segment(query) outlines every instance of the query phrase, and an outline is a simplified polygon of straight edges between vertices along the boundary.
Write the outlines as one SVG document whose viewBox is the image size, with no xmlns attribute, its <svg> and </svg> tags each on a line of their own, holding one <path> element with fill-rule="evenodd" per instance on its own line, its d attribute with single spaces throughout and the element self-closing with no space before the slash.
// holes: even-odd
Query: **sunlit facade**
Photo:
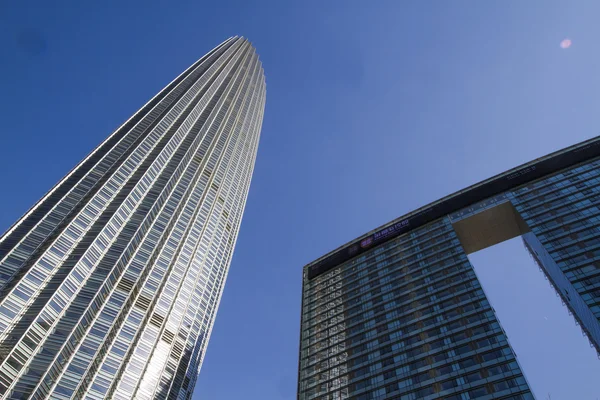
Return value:
<svg viewBox="0 0 600 400">
<path fill-rule="evenodd" d="M 186 399 L 191 396 L 209 339 L 237 237 L 255 163 L 265 103 L 266 90 L 263 69 L 254 48 L 246 39 L 234 37 L 222 43 L 187 69 L 95 149 L 0 238 L 0 397 L 14 399 L 128 398 L 145 399 L 155 398 Z"/>
<path fill-rule="evenodd" d="M 432 399 L 460 400 L 479 399 L 531 400 L 533 396 L 516 357 L 466 255 L 511 238 L 521 236 L 527 249 L 557 292 L 596 351 L 600 349 L 600 138 L 596 138 L 531 162 L 456 193 L 395 220 L 325 255 L 304 267 L 298 393 L 300 400 L 324 399 L 401 400 Z"/>
</svg>

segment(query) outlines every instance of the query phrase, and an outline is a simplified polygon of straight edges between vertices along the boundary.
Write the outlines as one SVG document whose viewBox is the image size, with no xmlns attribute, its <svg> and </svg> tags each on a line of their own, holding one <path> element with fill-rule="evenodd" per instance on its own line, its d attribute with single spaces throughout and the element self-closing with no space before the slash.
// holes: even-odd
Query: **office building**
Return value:
<svg viewBox="0 0 600 400">
<path fill-rule="evenodd" d="M 256 156 L 265 104 L 265 81 L 262 66 L 250 42 L 236 36 L 223 42 L 177 77 L 96 148 L 41 199 L 0 238 L 0 397 L 13 399 L 132 398 L 190 399 L 197 378 L 225 283 L 248 192 Z"/>
<path fill-rule="evenodd" d="M 469 261 L 468 254 L 520 235 L 525 246 L 570 311 L 597 352 L 600 348 L 600 136 L 533 161 L 453 194 L 399 218 L 348 243 L 307 265 L 303 271 L 303 283 L 298 398 L 302 400 L 321 399 L 361 399 L 444 399 L 448 400 L 493 399 L 529 400 L 533 397 L 516 357 Z"/>
</svg>

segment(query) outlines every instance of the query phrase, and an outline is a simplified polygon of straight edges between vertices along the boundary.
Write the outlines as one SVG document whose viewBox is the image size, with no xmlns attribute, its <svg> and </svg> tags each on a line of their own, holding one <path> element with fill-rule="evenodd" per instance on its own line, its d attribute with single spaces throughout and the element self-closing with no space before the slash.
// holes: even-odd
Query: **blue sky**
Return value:
<svg viewBox="0 0 600 400">
<path fill-rule="evenodd" d="M 600 104 L 599 2 L 593 1 L 508 0 L 504 1 L 316 1 L 286 2 L 274 1 L 165 2 L 140 1 L 0 3 L 0 78 L 2 127 L 0 131 L 0 173 L 3 189 L 0 198 L 0 232 L 7 228 L 107 135 L 185 68 L 227 37 L 238 34 L 248 37 L 256 46 L 264 65 L 267 82 L 267 105 L 257 163 L 240 235 L 216 324 L 196 390 L 195 399 L 290 399 L 295 398 L 302 266 L 326 252 L 383 223 L 459 189 L 524 162 L 599 134 Z M 538 399 L 596 399 L 600 394 L 600 362 L 516 239 L 473 255 L 473 261 Z M 568 36 L 573 46 L 563 50 L 558 44 Z"/>
</svg>

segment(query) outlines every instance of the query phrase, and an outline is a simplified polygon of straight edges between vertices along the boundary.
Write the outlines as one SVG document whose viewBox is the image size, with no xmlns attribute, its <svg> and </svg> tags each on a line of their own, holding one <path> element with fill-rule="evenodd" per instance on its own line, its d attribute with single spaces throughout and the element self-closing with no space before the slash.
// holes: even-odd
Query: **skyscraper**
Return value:
<svg viewBox="0 0 600 400">
<path fill-rule="evenodd" d="M 265 81 L 262 66 L 250 42 L 236 36 L 225 41 L 187 69 L 129 119 L 72 170 L 0 238 L 0 397 L 13 399 L 126 398 L 190 399 L 199 372 L 224 286 L 245 205 L 257 151 L 265 103 Z"/>
<path fill-rule="evenodd" d="M 533 161 L 453 194 L 399 218 L 350 242 L 309 264 L 303 269 L 303 284 L 298 399 L 403 399 L 444 399 L 449 400 L 492 399 L 529 400 L 533 397 L 515 355 L 467 257 L 471 253 L 520 235 L 525 246 L 570 311 L 596 351 L 600 352 L 600 136 Z"/>
</svg>

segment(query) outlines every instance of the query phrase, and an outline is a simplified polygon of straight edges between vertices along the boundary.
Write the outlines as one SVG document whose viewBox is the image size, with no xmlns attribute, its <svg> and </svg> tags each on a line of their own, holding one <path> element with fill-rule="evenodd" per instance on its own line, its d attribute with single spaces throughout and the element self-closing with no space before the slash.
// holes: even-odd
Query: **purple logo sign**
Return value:
<svg viewBox="0 0 600 400">
<path fill-rule="evenodd" d="M 408 219 L 401 221 L 374 234 L 374 239 L 377 240 L 385 238 L 397 232 L 403 228 L 405 228 L 409 223 Z"/>
<path fill-rule="evenodd" d="M 365 239 L 361 241 L 361 247 L 364 248 L 365 248 L 371 245 L 373 241 L 373 239 L 370 235 L 370 237 L 366 238 Z"/>
</svg>

